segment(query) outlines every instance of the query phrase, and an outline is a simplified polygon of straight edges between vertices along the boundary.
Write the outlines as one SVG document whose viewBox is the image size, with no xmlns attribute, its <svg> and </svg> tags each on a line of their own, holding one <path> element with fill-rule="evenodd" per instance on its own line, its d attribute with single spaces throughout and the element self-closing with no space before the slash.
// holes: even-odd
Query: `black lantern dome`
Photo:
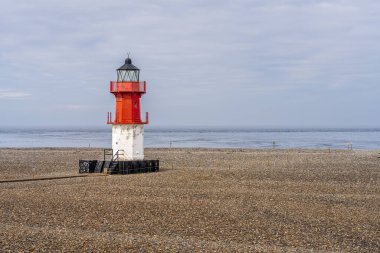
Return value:
<svg viewBox="0 0 380 253">
<path fill-rule="evenodd" d="M 117 69 L 117 81 L 120 82 L 138 82 L 139 80 L 139 74 L 140 70 L 135 66 L 132 64 L 132 60 L 128 56 L 126 60 L 124 65 Z"/>
</svg>

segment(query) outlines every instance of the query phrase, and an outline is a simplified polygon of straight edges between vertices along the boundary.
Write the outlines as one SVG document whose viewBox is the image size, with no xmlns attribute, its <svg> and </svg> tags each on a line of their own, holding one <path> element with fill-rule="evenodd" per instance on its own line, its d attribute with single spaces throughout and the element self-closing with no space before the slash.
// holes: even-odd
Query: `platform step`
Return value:
<svg viewBox="0 0 380 253">
<path fill-rule="evenodd" d="M 111 161 L 108 168 L 108 172 L 109 174 L 113 174 L 117 173 L 117 168 L 119 164 L 119 162 L 117 161 Z"/>
<path fill-rule="evenodd" d="M 159 172 L 159 160 L 152 160 L 130 161 L 113 161 L 81 160 L 79 163 L 79 173 L 103 173 L 106 168 L 108 174 L 128 174 L 136 173 Z"/>
</svg>

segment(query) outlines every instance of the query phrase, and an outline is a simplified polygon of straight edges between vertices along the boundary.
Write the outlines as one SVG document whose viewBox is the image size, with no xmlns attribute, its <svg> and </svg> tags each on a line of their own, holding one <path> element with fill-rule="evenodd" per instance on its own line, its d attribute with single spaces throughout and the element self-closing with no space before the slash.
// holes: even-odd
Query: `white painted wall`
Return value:
<svg viewBox="0 0 380 253">
<path fill-rule="evenodd" d="M 114 124 L 112 127 L 112 147 L 114 156 L 118 150 L 124 150 L 124 157 L 119 156 L 119 160 L 144 160 L 144 124 Z"/>
</svg>

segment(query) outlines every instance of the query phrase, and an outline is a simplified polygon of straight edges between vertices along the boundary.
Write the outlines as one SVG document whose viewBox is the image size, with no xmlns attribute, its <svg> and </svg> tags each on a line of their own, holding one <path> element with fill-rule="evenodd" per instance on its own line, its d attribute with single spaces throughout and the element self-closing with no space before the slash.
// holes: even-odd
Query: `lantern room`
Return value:
<svg viewBox="0 0 380 253">
<path fill-rule="evenodd" d="M 140 71 L 137 67 L 132 64 L 132 60 L 128 57 L 125 61 L 125 64 L 119 68 L 117 70 L 117 82 L 139 82 L 139 75 Z"/>
</svg>

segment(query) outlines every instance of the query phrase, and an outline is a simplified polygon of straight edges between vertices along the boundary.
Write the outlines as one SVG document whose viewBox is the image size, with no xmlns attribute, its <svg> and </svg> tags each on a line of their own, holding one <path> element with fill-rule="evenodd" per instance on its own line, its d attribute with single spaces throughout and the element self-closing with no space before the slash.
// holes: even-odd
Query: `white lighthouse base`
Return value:
<svg viewBox="0 0 380 253">
<path fill-rule="evenodd" d="M 112 143 L 113 155 L 115 156 L 118 151 L 118 160 L 144 160 L 144 129 L 143 124 L 114 124 L 112 127 Z"/>
</svg>

